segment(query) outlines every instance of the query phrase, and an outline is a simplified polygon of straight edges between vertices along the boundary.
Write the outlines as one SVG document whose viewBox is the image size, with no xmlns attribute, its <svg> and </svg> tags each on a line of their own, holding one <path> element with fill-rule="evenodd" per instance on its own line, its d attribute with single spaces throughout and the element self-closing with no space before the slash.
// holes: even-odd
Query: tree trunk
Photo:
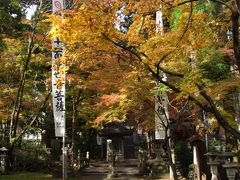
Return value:
<svg viewBox="0 0 240 180">
<path fill-rule="evenodd" d="M 178 177 L 175 163 L 173 161 L 172 154 L 172 150 L 170 146 L 170 140 L 168 139 L 166 143 L 168 157 L 169 159 L 169 164 L 173 174 L 173 178 L 174 180 L 178 180 Z"/>
<path fill-rule="evenodd" d="M 72 107 L 72 112 L 73 110 L 72 115 L 72 142 L 71 147 L 72 145 L 71 150 L 71 162 L 73 168 L 74 163 L 74 159 L 75 141 L 74 134 L 75 136 L 75 119 L 76 113 L 75 100 L 75 96 L 73 96 Z"/>
<path fill-rule="evenodd" d="M 29 35 L 29 40 L 27 52 L 27 57 L 25 58 L 23 58 L 24 63 L 22 75 L 20 80 L 20 84 L 18 88 L 16 100 L 15 100 L 12 112 L 10 123 L 10 128 L 9 132 L 10 142 L 12 137 L 16 137 L 19 120 L 19 116 L 21 111 L 21 107 L 24 89 L 25 85 L 26 75 L 28 68 L 30 60 L 31 60 L 32 54 L 34 50 L 34 41 L 37 25 L 40 20 L 40 17 L 38 17 L 37 20 L 34 21 L 32 25 L 32 31 L 30 37 Z M 40 16 L 40 13 L 41 7 L 36 8 L 38 9 L 36 15 Z"/>
<path fill-rule="evenodd" d="M 79 88 L 78 93 L 76 97 L 75 93 L 73 94 L 72 107 L 72 137 L 71 152 L 72 150 L 71 154 L 72 152 L 71 157 L 71 161 L 72 167 L 74 163 L 74 159 L 75 145 L 75 136 L 76 132 L 75 131 L 76 115 L 77 111 L 77 107 L 80 103 L 83 98 L 81 96 L 83 91 L 80 89 Z"/>
<path fill-rule="evenodd" d="M 239 6 L 238 0 L 235 1 L 231 3 L 233 3 L 232 6 L 232 25 L 233 41 L 234 54 L 236 61 L 237 66 L 238 68 L 239 73 L 240 71 L 240 56 L 239 49 L 240 51 L 239 46 L 239 19 L 238 4 Z"/>
</svg>

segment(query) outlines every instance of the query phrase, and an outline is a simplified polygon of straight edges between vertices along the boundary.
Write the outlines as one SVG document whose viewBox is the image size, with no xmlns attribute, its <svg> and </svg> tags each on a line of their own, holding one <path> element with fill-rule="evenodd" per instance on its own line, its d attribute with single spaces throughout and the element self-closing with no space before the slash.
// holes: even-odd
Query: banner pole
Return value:
<svg viewBox="0 0 240 180">
<path fill-rule="evenodd" d="M 62 144 L 63 142 L 62 147 L 62 176 L 63 180 L 65 180 L 67 177 L 66 170 L 66 166 L 65 161 L 66 163 L 65 158 L 66 158 L 65 143 L 65 131 L 62 138 L 63 141 Z"/>
<path fill-rule="evenodd" d="M 59 160 L 61 161 L 62 160 L 62 179 L 65 180 L 67 177 L 67 160 L 65 142 L 66 135 L 65 126 L 66 117 L 65 110 L 66 112 L 65 105 L 65 70 L 64 65 L 65 67 L 65 62 L 60 60 L 63 56 L 64 46 L 64 44 L 62 43 L 60 38 L 54 38 L 53 43 L 52 41 L 53 46 L 52 57 L 52 84 L 53 106 L 54 122 L 55 126 L 55 136 L 58 137 L 62 137 L 62 159 Z M 64 18 L 63 12 L 65 5 L 64 0 L 52 0 L 52 13 L 60 13 L 63 19 L 63 16 Z"/>
</svg>

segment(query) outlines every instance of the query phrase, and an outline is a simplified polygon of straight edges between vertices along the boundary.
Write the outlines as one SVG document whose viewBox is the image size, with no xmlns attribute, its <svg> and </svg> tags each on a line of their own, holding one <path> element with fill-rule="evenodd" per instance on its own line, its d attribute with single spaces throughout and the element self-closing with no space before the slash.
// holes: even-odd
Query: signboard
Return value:
<svg viewBox="0 0 240 180">
<path fill-rule="evenodd" d="M 55 13 L 58 11 L 59 11 L 63 10 L 64 4 L 63 5 L 63 0 L 53 0 L 52 3 L 52 12 Z"/>
<path fill-rule="evenodd" d="M 64 45 L 63 44 L 58 37 L 52 42 L 53 51 L 52 52 L 52 87 L 53 107 L 54 120 L 55 128 L 55 136 L 59 137 L 63 137 L 65 133 L 65 65 L 63 61 L 62 60 L 62 54 L 64 49 Z M 53 13 L 54 13 L 60 10 L 63 10 L 63 0 L 53 0 L 53 10 L 52 8 Z"/>
</svg>

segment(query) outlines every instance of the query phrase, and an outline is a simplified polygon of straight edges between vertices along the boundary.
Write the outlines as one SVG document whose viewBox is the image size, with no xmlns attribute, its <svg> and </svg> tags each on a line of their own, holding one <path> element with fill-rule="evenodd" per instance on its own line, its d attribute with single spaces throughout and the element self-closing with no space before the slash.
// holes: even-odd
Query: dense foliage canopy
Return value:
<svg viewBox="0 0 240 180">
<path fill-rule="evenodd" d="M 105 105 L 106 109 L 101 108 L 102 112 L 96 120 L 124 120 L 129 111 L 139 109 L 149 97 L 150 89 L 154 87 L 154 82 L 158 81 L 170 89 L 175 95 L 176 104 L 185 101 L 190 101 L 214 117 L 225 130 L 240 138 L 240 134 L 236 129 L 235 119 L 239 118 L 236 111 L 227 111 L 229 104 L 224 104 L 227 95 L 238 91 L 239 81 L 238 23 L 238 2 L 208 1 L 163 1 L 156 0 L 152 1 L 137 1 L 133 0 L 123 1 L 104 1 L 89 0 L 75 2 L 79 4 L 75 8 L 66 11 L 64 20 L 58 16 L 50 16 L 53 22 L 52 35 L 60 37 L 66 43 L 67 49 L 65 56 L 69 63 L 77 61 L 81 67 L 91 73 L 89 80 L 93 82 L 90 86 L 97 88 L 102 100 L 100 105 Z M 159 9 L 163 12 L 164 30 L 164 35 L 156 32 L 156 13 Z M 129 27 L 125 32 L 120 29 L 121 25 Z M 168 76 L 167 81 L 162 80 L 163 72 Z M 131 18 L 131 22 L 120 17 Z"/>
</svg>

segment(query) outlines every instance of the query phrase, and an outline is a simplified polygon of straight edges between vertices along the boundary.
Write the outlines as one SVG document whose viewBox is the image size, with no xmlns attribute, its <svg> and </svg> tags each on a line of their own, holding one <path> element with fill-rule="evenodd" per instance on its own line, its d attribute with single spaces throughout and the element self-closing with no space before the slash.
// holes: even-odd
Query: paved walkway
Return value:
<svg viewBox="0 0 240 180">
<path fill-rule="evenodd" d="M 115 171 L 117 175 L 116 177 L 110 179 L 117 180 L 141 180 L 152 179 L 154 178 L 149 178 L 148 176 L 144 174 L 140 174 L 137 165 L 138 165 L 138 161 L 135 159 L 132 159 L 128 160 L 123 161 L 125 162 L 120 162 L 116 163 Z M 80 175 L 80 179 L 83 180 L 103 180 L 107 179 L 105 178 L 108 172 L 108 165 L 106 161 L 92 161 L 91 163 L 90 161 L 90 166 L 81 171 Z M 155 179 L 168 180 L 169 180 L 168 176 L 164 175 L 166 176 L 164 177 L 155 178 Z"/>
</svg>

